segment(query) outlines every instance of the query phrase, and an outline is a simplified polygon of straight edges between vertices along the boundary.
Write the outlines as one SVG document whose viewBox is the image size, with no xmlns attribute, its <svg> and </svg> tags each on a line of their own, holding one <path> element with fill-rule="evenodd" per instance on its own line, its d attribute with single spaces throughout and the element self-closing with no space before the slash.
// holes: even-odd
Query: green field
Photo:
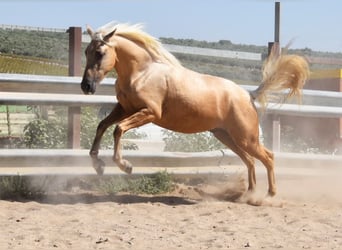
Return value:
<svg viewBox="0 0 342 250">
<path fill-rule="evenodd" d="M 5 106 L 7 105 L 1 105 L 0 108 L 0 113 L 4 113 L 8 111 L 7 110 L 11 113 L 24 113 L 28 112 L 28 107 L 26 106 L 17 106 L 11 105 Z"/>
<path fill-rule="evenodd" d="M 16 55 L 0 54 L 0 73 L 11 73 L 26 74 L 47 75 L 51 75 L 68 76 L 68 65 L 61 64 L 56 62 L 52 60 L 32 57 L 22 56 Z"/>
</svg>

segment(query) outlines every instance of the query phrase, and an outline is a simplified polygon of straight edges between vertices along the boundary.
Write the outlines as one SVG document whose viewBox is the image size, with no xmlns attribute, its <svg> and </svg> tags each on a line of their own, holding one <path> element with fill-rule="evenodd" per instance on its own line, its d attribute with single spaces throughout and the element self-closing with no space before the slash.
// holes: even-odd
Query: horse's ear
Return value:
<svg viewBox="0 0 342 250">
<path fill-rule="evenodd" d="M 86 25 L 86 28 L 87 32 L 90 36 L 92 39 L 94 36 L 94 32 L 92 28 L 88 25 Z"/>
<path fill-rule="evenodd" d="M 111 37 L 113 36 L 116 31 L 116 27 L 113 31 L 106 35 L 103 39 L 105 42 L 108 42 Z"/>
</svg>

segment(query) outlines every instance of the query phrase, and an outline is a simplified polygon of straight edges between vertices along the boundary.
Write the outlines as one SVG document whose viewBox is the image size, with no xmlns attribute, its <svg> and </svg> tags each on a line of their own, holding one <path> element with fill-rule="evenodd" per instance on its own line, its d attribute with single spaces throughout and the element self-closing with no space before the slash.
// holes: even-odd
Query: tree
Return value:
<svg viewBox="0 0 342 250">
<path fill-rule="evenodd" d="M 28 123 L 24 128 L 24 132 L 23 141 L 27 148 L 65 148 L 67 143 L 66 117 L 65 110 L 59 108 L 54 110 L 55 114 L 54 116 L 49 116 L 48 112 L 46 107 L 38 106 L 30 106 L 29 108 L 36 114 L 36 118 Z"/>
</svg>

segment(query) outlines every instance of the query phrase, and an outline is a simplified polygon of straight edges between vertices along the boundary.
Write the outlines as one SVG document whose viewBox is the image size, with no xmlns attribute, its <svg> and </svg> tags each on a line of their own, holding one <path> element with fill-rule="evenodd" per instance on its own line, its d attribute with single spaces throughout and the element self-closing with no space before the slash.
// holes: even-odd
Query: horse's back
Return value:
<svg viewBox="0 0 342 250">
<path fill-rule="evenodd" d="M 163 115 L 160 120 L 156 121 L 156 124 L 169 129 L 187 133 L 204 131 L 226 126 L 227 121 L 239 107 L 245 109 L 253 111 L 253 107 L 250 102 L 250 98 L 249 93 L 233 82 L 223 78 L 199 73 L 183 68 L 178 69 L 172 69 L 167 77 L 168 81 L 165 86 L 167 87 L 167 94 L 163 102 Z"/>
<path fill-rule="evenodd" d="M 202 74 L 188 69 L 183 69 L 175 79 L 174 84 L 177 91 L 182 93 L 182 95 L 186 96 L 190 99 L 197 104 L 202 104 L 206 103 L 211 102 L 216 105 L 216 107 L 226 111 L 231 105 L 235 104 L 242 105 L 246 105 L 250 104 L 250 94 L 244 89 L 232 81 L 224 78 L 206 74 Z"/>
</svg>

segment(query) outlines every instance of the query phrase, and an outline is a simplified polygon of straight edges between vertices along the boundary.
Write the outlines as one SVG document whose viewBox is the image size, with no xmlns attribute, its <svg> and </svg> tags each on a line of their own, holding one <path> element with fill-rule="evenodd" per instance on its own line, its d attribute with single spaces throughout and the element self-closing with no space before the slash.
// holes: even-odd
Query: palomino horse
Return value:
<svg viewBox="0 0 342 250">
<path fill-rule="evenodd" d="M 300 94 L 309 72 L 307 62 L 301 57 L 294 55 L 277 55 L 273 52 L 264 65 L 262 83 L 257 90 L 249 93 L 233 82 L 219 77 L 197 73 L 182 66 L 177 59 L 164 49 L 156 39 L 145 33 L 139 25 L 114 24 L 110 23 L 94 32 L 88 25 L 87 30 L 92 39 L 85 52 L 87 61 L 81 85 L 84 94 L 93 94 L 101 80 L 114 68 L 117 74 L 115 88 L 118 102 L 109 115 L 99 123 L 90 152 L 94 167 L 98 174 L 104 174 L 104 162 L 98 158 L 99 149 L 101 138 L 108 127 L 117 123 L 114 133 L 114 152 L 113 159 L 120 169 L 127 173 L 132 173 L 132 164 L 121 157 L 120 140 L 123 134 L 130 129 L 138 127 L 148 123 L 153 123 L 167 129 L 184 133 L 193 133 L 205 131 L 211 131 L 214 136 L 239 156 L 248 168 L 248 190 L 253 191 L 256 187 L 255 164 L 255 158 L 261 161 L 265 166 L 267 170 L 269 188 L 267 193 L 272 197 L 276 192 L 273 153 L 259 143 L 258 115 L 253 100 L 265 101 L 265 94 L 270 90 L 290 89 L 290 94 Z"/>
</svg>

